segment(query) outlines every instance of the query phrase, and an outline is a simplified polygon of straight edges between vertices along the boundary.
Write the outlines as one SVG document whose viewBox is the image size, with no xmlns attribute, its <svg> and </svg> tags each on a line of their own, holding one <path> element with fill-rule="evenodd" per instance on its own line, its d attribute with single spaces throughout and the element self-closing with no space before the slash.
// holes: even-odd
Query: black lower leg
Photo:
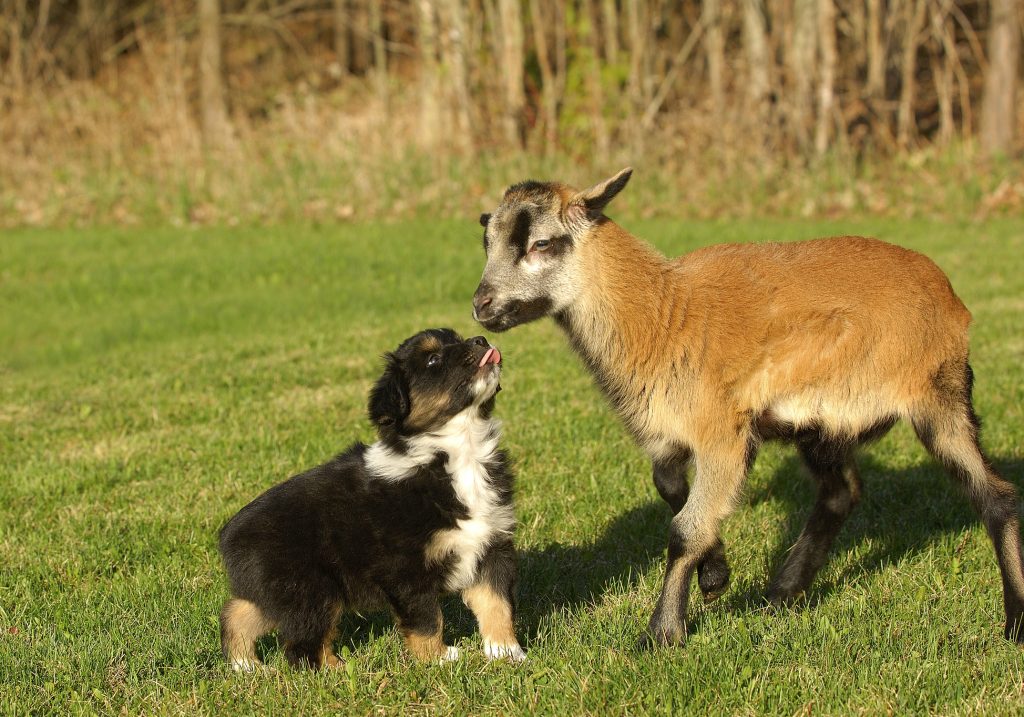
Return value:
<svg viewBox="0 0 1024 717">
<path fill-rule="evenodd" d="M 1024 557 L 1022 557 L 1016 492 L 1010 483 L 997 479 L 990 479 L 988 485 L 993 489 L 981 496 L 976 496 L 973 502 L 981 515 L 994 546 L 1001 575 L 1006 622 L 1003 633 L 1006 638 L 1024 644 Z"/>
<path fill-rule="evenodd" d="M 307 669 L 318 669 L 320 666 L 323 638 L 314 640 L 304 639 L 296 641 L 285 641 L 285 656 L 291 667 Z"/>
<path fill-rule="evenodd" d="M 641 638 L 640 645 L 643 649 L 655 646 L 681 645 L 685 643 L 687 631 L 687 613 L 690 585 L 697 561 L 691 550 L 687 549 L 686 539 L 673 527 L 669 543 L 665 579 L 655 610 L 650 620 L 647 634 Z"/>
<path fill-rule="evenodd" d="M 804 529 L 785 562 L 768 587 L 767 596 L 772 603 L 783 603 L 793 600 L 807 589 L 826 560 L 830 548 L 842 525 L 852 510 L 859 495 L 859 485 L 850 455 L 845 446 L 817 441 L 807 441 L 799 445 L 801 454 L 818 484 L 818 496 Z"/>
</svg>

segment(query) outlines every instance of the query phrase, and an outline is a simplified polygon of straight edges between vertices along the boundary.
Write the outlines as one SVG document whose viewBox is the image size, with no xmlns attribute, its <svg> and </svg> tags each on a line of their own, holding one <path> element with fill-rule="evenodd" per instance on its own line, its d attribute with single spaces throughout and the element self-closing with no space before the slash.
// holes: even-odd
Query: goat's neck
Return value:
<svg viewBox="0 0 1024 717">
<path fill-rule="evenodd" d="M 666 303 L 672 311 L 680 308 L 669 294 L 671 290 L 668 263 L 663 255 L 608 220 L 598 227 L 579 249 L 582 272 L 579 292 L 575 300 L 556 317 L 574 348 L 604 385 L 626 381 L 638 373 L 647 374 L 659 364 L 658 350 L 664 342 L 658 338 L 664 331 Z"/>
</svg>

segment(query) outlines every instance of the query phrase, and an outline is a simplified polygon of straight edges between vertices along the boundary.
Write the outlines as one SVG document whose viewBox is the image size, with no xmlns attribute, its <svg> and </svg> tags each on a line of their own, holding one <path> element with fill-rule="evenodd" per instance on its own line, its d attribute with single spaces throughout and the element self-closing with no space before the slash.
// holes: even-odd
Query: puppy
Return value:
<svg viewBox="0 0 1024 717">
<path fill-rule="evenodd" d="M 388 607 L 413 656 L 427 661 L 457 659 L 458 649 L 444 645 L 439 597 L 446 592 L 458 592 L 478 620 L 487 657 L 519 661 L 525 657 L 513 630 L 516 556 L 513 545 L 513 475 L 499 443 L 500 423 L 491 416 L 501 374 L 501 354 L 481 336 L 465 340 L 448 328 L 418 332 L 385 357 L 386 366 L 369 397 L 369 416 L 380 436 L 370 447 L 359 442 L 332 460 L 273 487 L 239 511 L 222 529 L 219 543 L 233 595 L 224 606 L 220 617 L 222 650 L 233 669 L 248 671 L 260 664 L 255 651 L 256 639 L 276 628 L 290 665 L 315 668 L 341 665 L 331 646 L 341 612 Z"/>
</svg>

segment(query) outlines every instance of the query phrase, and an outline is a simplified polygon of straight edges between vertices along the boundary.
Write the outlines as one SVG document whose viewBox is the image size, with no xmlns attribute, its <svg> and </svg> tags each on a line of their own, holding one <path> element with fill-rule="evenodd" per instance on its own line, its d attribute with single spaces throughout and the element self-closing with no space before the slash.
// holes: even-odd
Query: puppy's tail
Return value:
<svg viewBox="0 0 1024 717">
<path fill-rule="evenodd" d="M 255 643 L 258 638 L 274 629 L 275 625 L 253 602 L 239 598 L 231 598 L 225 604 L 220 615 L 222 653 L 234 671 L 254 671 L 261 663 L 255 651 Z"/>
</svg>

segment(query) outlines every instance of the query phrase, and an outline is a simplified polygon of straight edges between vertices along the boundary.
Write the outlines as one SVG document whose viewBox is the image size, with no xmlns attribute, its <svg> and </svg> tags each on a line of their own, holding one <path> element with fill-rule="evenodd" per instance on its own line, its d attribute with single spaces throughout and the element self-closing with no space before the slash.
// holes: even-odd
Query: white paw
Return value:
<svg viewBox="0 0 1024 717">
<path fill-rule="evenodd" d="M 526 652 L 516 643 L 494 643 L 484 640 L 484 653 L 489 660 L 504 659 L 513 662 L 521 662 L 526 660 Z"/>
<path fill-rule="evenodd" d="M 247 657 L 237 658 L 231 660 L 230 665 L 231 669 L 236 672 L 241 672 L 252 673 L 263 667 L 262 663 Z"/>
<path fill-rule="evenodd" d="M 460 651 L 457 647 L 450 646 L 446 648 L 446 653 L 441 657 L 439 661 L 443 663 L 456 661 L 460 659 Z"/>
</svg>

